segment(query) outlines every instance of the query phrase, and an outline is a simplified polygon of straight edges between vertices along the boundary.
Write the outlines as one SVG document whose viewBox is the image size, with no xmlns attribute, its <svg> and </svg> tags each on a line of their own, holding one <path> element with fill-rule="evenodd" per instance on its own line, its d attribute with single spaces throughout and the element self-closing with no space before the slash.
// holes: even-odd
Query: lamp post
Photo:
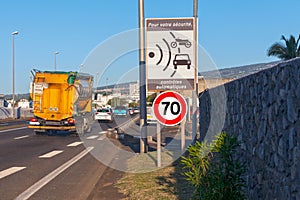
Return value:
<svg viewBox="0 0 300 200">
<path fill-rule="evenodd" d="M 15 90 L 14 85 L 14 64 L 15 66 L 14 59 L 14 36 L 18 34 L 18 31 L 14 31 L 13 33 L 12 31 L 12 111 L 13 119 L 15 119 L 14 104 L 15 106 L 14 100 L 15 102 L 14 93 L 15 93 L 14 88 Z"/>
<path fill-rule="evenodd" d="M 57 51 L 55 52 L 54 53 L 54 71 L 56 71 L 56 55 L 60 53 Z"/>
<path fill-rule="evenodd" d="M 194 43 L 195 43 L 194 47 L 195 57 L 195 61 L 196 79 L 196 87 L 192 95 L 192 100 L 193 98 L 192 105 L 193 112 L 192 119 L 192 130 L 193 136 L 197 138 L 198 139 L 200 139 L 200 134 L 198 130 L 197 129 L 198 122 L 197 121 L 197 110 L 198 104 L 197 106 L 198 92 L 198 0 L 194 0 L 193 3 L 193 14 L 195 22 L 194 39 Z"/>
<path fill-rule="evenodd" d="M 83 66 L 85 65 L 81 64 L 80 63 L 79 72 L 82 72 Z"/>
<path fill-rule="evenodd" d="M 146 97 L 146 78 L 145 57 L 145 39 L 144 18 L 144 0 L 139 0 L 138 4 L 138 8 L 139 12 L 138 11 L 139 27 L 139 70 L 140 90 L 140 136 L 141 134 L 140 143 L 140 153 L 147 153 L 148 151 L 147 130 L 147 124 Z"/>
<path fill-rule="evenodd" d="M 108 78 L 106 78 L 106 93 L 105 91 L 106 97 L 106 105 L 108 105 L 108 93 L 107 95 L 108 91 L 107 85 L 108 83 Z"/>
</svg>

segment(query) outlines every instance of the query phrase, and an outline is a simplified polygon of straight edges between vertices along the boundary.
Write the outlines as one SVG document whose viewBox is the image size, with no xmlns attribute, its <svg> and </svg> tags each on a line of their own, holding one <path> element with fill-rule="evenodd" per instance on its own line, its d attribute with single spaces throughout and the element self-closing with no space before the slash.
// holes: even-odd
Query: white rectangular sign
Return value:
<svg viewBox="0 0 300 200">
<path fill-rule="evenodd" d="M 195 86 L 196 69 L 195 66 L 195 56 L 194 27 L 194 18 L 159 18 L 151 19 L 146 19 L 146 58 L 147 80 L 147 85 L 148 91 L 180 90 L 194 90 Z"/>
</svg>

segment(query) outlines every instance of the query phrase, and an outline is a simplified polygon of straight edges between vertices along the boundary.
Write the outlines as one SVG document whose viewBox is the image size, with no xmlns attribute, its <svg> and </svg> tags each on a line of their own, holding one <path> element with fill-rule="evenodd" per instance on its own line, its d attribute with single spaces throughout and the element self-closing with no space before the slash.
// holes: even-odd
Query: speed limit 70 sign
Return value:
<svg viewBox="0 0 300 200">
<path fill-rule="evenodd" d="M 162 93 L 157 96 L 153 103 L 152 110 L 153 108 L 154 115 L 159 122 L 167 126 L 171 126 L 175 125 L 179 123 L 183 120 L 186 115 L 187 111 L 187 104 L 183 96 L 180 94 L 176 92 L 171 91 L 167 91 Z"/>
</svg>

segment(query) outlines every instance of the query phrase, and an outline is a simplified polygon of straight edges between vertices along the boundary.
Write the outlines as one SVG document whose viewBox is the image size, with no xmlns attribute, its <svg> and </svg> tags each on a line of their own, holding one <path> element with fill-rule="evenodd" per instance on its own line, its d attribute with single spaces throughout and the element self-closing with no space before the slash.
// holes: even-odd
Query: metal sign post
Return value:
<svg viewBox="0 0 300 200">
<path fill-rule="evenodd" d="M 146 52 L 140 51 L 140 67 L 146 64 L 146 84 L 149 92 L 158 92 L 170 90 L 181 91 L 192 91 L 192 108 L 193 112 L 192 119 L 192 125 L 193 135 L 197 134 L 197 111 L 198 79 L 198 34 L 197 30 L 198 16 L 198 0 L 194 0 L 193 18 L 154 18 L 146 19 Z M 169 91 L 158 95 L 154 101 L 152 109 L 158 122 L 157 127 L 157 166 L 161 167 L 161 124 L 171 126 L 181 123 L 181 149 L 183 152 L 185 145 L 186 113 L 189 109 L 185 100 L 179 93 Z M 139 0 L 140 18 L 140 28 L 144 28 L 143 19 L 143 0 Z M 144 92 L 144 88 L 140 87 L 140 98 L 140 102 L 143 103 Z M 140 31 L 140 45 L 145 42 L 141 37 L 144 37 L 144 31 Z M 144 122 L 144 114 L 141 114 L 141 127 Z M 140 74 L 140 84 L 142 84 L 144 74 Z M 141 148 L 144 143 L 141 141 Z M 141 49 L 145 46 L 140 46 Z M 141 106 L 141 113 L 143 112 Z M 141 131 L 141 138 L 143 135 Z"/>
<path fill-rule="evenodd" d="M 198 99 L 197 100 L 198 96 L 198 0 L 194 0 L 193 5 L 193 12 L 195 23 L 194 35 L 194 39 L 195 45 L 194 44 L 195 60 L 195 68 L 196 78 L 195 89 L 192 96 L 192 106 L 193 110 L 192 121 L 192 133 L 195 138 L 196 136 L 196 139 L 200 139 L 199 131 L 197 129 L 198 125 L 197 127 L 198 122 L 197 119 L 198 109 L 199 105 L 197 105 Z"/>
<path fill-rule="evenodd" d="M 161 167 L 161 124 L 159 123 L 157 123 L 157 167 Z"/>
<path fill-rule="evenodd" d="M 185 145 L 185 123 L 187 110 L 187 104 L 183 96 L 176 92 L 171 91 L 167 91 L 167 92 L 160 93 L 155 99 L 152 106 L 154 115 L 158 122 L 157 125 L 157 166 L 161 168 L 161 124 L 168 126 L 173 126 L 177 124 L 181 123 L 181 149 L 183 152 Z"/>
<path fill-rule="evenodd" d="M 172 90 L 174 90 L 160 94 L 154 101 L 153 108 L 154 114 L 158 122 L 167 126 L 172 126 L 181 123 L 181 150 L 183 151 L 185 147 L 185 124 L 186 112 L 188 109 L 185 99 L 178 93 L 172 91 L 174 91 L 194 91 L 196 87 L 197 69 L 195 49 L 197 45 L 194 40 L 195 38 L 195 22 L 194 18 L 151 18 L 146 20 L 146 73 L 147 87 L 148 91 L 157 92 Z M 161 164 L 161 140 L 160 123 L 157 129 L 157 135 L 158 139 L 157 150 L 158 158 L 157 162 L 158 168 Z"/>
<path fill-rule="evenodd" d="M 144 153 L 148 151 L 147 145 L 147 133 L 146 104 L 146 86 L 145 57 L 145 53 L 144 22 L 144 0 L 139 0 L 139 64 L 140 92 L 140 153 Z"/>
</svg>

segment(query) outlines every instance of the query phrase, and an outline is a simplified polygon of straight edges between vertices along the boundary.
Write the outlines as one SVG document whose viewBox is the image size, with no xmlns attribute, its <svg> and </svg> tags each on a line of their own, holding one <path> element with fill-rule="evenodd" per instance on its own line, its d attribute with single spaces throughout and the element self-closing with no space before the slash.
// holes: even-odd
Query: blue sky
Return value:
<svg viewBox="0 0 300 200">
<path fill-rule="evenodd" d="M 57 69 L 65 71 L 77 70 L 92 50 L 100 43 L 118 33 L 138 27 L 137 13 L 138 5 L 138 0 L 118 0 L 114 1 L 94 0 L 81 0 L 75 1 L 63 0 L 31 0 L 25 1 L 21 0 L 7 1 L 0 1 L 0 66 L 1 72 L 0 85 L 0 93 L 7 94 L 11 93 L 12 81 L 12 74 L 11 70 L 12 60 L 11 33 L 19 30 L 19 35 L 15 36 L 15 86 L 16 93 L 25 93 L 29 91 L 30 69 L 52 70 L 54 63 L 54 52 L 59 51 L 57 58 Z M 288 36 L 292 34 L 298 37 L 300 24 L 298 17 L 300 6 L 300 0 L 254 0 L 250 1 L 232 0 L 199 0 L 199 43 L 208 52 L 218 68 L 224 68 L 277 60 L 273 57 L 267 57 L 266 52 L 269 46 L 280 40 L 282 34 Z M 193 13 L 193 0 L 145 0 L 145 17 L 153 18 L 160 17 L 191 17 Z M 138 61 L 137 53 L 130 53 L 126 59 L 133 65 L 137 65 Z M 108 84 L 118 81 L 112 76 L 108 80 Z M 114 62 L 122 67 L 122 62 Z"/>
</svg>

